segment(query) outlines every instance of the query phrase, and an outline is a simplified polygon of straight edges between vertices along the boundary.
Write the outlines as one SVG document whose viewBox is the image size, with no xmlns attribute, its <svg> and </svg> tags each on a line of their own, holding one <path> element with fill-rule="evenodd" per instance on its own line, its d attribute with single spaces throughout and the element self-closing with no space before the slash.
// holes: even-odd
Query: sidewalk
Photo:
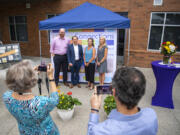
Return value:
<svg viewBox="0 0 180 135">
<path fill-rule="evenodd" d="M 150 107 L 154 109 L 158 115 L 159 129 L 158 135 L 179 135 L 180 133 L 180 79 L 180 73 L 177 77 L 174 84 L 173 89 L 173 98 L 175 109 L 170 109 L 152 106 L 151 105 L 151 99 L 154 94 L 156 86 L 156 83 L 154 75 L 151 68 L 139 68 L 145 75 L 147 82 L 146 92 L 145 95 L 141 101 L 139 105 L 141 107 Z M 85 89 L 85 84 L 81 84 L 82 88 L 80 89 L 76 87 L 72 89 L 67 88 L 69 87 L 61 86 L 61 91 L 66 93 L 71 90 L 73 94 L 72 96 L 79 98 L 79 100 L 83 103 L 82 106 L 79 106 L 75 108 L 75 113 L 73 117 L 70 121 L 64 122 L 61 120 L 57 114 L 57 109 L 54 109 L 51 113 L 51 115 L 53 119 L 58 127 L 61 134 L 62 135 L 86 135 L 88 119 L 89 118 L 90 106 L 89 100 L 92 93 L 92 91 L 89 91 L 86 87 Z M 16 120 L 11 116 L 11 115 L 6 109 L 3 103 L 2 99 L 2 95 L 7 89 L 7 88 L 4 81 L 5 79 L 5 75 L 6 69 L 2 69 L 4 70 L 0 70 L 0 108 L 1 108 L 0 115 L 0 135 L 17 135 L 19 134 Z M 25 57 L 33 60 L 33 65 L 37 65 L 40 64 L 39 58 L 35 57 Z M 101 106 L 100 115 L 100 121 L 102 121 L 106 119 L 106 115 L 104 112 L 102 107 Z M 37 96 L 38 94 L 38 88 L 37 85 L 34 89 L 33 87 L 33 91 Z M 43 94 L 46 94 L 46 88 L 44 83 L 42 90 L 43 88 Z M 45 63 L 50 62 L 50 59 L 43 59 L 47 62 Z"/>
</svg>

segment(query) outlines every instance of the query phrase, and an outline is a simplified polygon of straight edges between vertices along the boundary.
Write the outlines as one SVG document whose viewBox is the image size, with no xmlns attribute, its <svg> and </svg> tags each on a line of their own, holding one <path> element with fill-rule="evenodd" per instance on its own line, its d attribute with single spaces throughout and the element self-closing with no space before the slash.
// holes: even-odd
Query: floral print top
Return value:
<svg viewBox="0 0 180 135">
<path fill-rule="evenodd" d="M 12 95 L 13 91 L 8 91 L 3 94 L 3 100 L 6 106 L 9 111 L 16 119 L 18 123 L 18 127 L 19 129 L 20 135 L 59 135 L 59 132 L 57 127 L 53 121 L 50 115 L 50 112 L 55 108 L 59 101 L 58 92 L 53 92 L 49 97 L 45 96 L 36 96 L 32 99 L 28 100 L 17 100 L 12 97 Z"/>
</svg>

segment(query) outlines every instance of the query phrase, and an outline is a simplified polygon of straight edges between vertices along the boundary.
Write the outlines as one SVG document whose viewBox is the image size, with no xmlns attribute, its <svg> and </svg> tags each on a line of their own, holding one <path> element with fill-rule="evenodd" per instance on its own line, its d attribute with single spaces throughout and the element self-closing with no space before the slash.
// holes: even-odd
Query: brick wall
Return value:
<svg viewBox="0 0 180 135">
<path fill-rule="evenodd" d="M 153 0 L 139 0 L 137 1 L 131 0 L 129 7 L 128 16 L 131 20 L 131 31 L 130 50 L 129 65 L 133 66 L 144 67 L 151 67 L 151 62 L 155 60 L 160 60 L 162 59 L 162 55 L 158 53 L 160 52 L 147 51 L 148 47 L 148 38 L 149 32 L 150 18 L 151 12 L 180 12 L 180 1 L 178 0 L 170 0 L 172 1 L 167 0 L 163 0 L 163 6 L 153 6 Z M 180 62 L 180 53 L 176 53 L 175 57 L 174 55 L 174 60 Z M 125 53 L 126 51 L 125 59 L 125 63 L 129 63 L 127 61 L 127 53 L 128 51 L 127 46 L 126 44 L 126 48 Z"/>
<path fill-rule="evenodd" d="M 108 9 L 114 12 L 128 12 L 128 16 L 131 20 L 131 32 L 129 65 L 134 66 L 146 67 L 150 67 L 151 61 L 162 59 L 162 55 L 157 52 L 153 52 L 147 51 L 148 39 L 149 30 L 150 16 L 151 12 L 156 11 L 180 11 L 180 0 L 164 0 L 163 6 L 153 6 L 153 0 L 110 0 L 112 1 L 106 0 L 88 0 L 90 2 Z M 0 31 L 2 34 L 3 43 L 14 43 L 10 41 L 10 37 L 8 21 L 8 16 L 23 15 L 27 15 L 28 31 L 28 42 L 20 42 L 21 47 L 22 55 L 33 56 L 39 56 L 39 35 L 38 22 L 47 18 L 47 14 L 56 14 L 63 13 L 69 10 L 78 6 L 87 1 L 87 0 L 39 0 L 31 2 L 31 9 L 25 9 L 25 3 L 19 2 L 7 4 L 0 4 Z M 42 51 L 42 56 L 49 57 L 48 31 L 41 31 Z M 180 54 L 177 53 L 174 58 L 180 62 Z M 126 44 L 125 57 L 125 63 L 127 63 L 127 46 Z"/>
</svg>

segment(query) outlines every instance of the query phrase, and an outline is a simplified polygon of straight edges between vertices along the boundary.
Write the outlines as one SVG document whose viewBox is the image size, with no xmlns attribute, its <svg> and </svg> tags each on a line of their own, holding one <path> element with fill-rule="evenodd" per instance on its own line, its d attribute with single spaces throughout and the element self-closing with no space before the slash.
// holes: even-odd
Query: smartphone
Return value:
<svg viewBox="0 0 180 135">
<path fill-rule="evenodd" d="M 41 65 L 39 66 L 38 67 L 38 71 L 45 72 L 47 72 L 47 66 L 45 65 Z"/>
<path fill-rule="evenodd" d="M 97 87 L 97 94 L 112 94 L 112 85 L 100 85 L 98 86 Z"/>
</svg>

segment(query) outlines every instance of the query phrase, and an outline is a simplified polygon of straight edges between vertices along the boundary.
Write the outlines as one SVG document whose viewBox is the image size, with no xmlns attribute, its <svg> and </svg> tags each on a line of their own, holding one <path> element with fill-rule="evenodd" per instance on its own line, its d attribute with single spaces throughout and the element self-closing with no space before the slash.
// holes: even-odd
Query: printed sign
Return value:
<svg viewBox="0 0 180 135">
<path fill-rule="evenodd" d="M 0 45 L 0 64 L 3 64 L 15 61 L 20 61 L 21 59 L 21 54 L 19 44 L 2 44 L 4 45 Z"/>
</svg>

